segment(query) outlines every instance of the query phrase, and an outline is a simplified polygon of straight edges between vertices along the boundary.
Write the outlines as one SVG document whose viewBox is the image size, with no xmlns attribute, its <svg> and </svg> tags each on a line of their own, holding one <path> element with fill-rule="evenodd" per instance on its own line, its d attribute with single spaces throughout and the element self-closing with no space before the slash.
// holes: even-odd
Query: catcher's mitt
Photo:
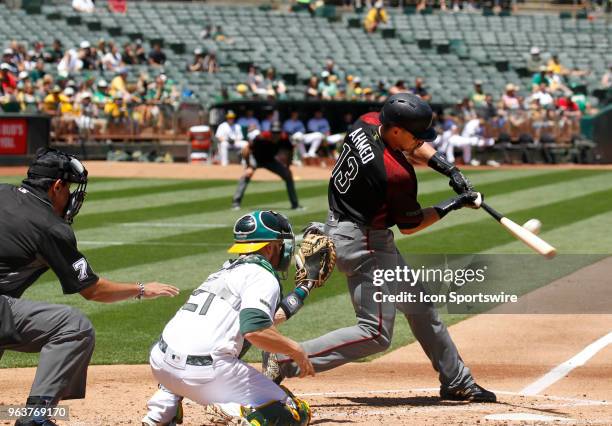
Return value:
<svg viewBox="0 0 612 426">
<path fill-rule="evenodd" d="M 296 255 L 296 266 L 295 281 L 296 287 L 303 287 L 309 291 L 314 287 L 318 287 L 322 286 L 332 273 L 336 262 L 336 252 L 334 244 L 330 237 L 322 234 L 306 234 Z"/>
</svg>

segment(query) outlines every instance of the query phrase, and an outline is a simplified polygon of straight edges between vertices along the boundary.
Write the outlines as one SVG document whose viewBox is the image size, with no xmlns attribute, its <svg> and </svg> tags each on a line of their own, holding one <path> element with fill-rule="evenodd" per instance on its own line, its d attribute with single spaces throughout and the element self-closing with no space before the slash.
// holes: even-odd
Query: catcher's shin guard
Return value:
<svg viewBox="0 0 612 426">
<path fill-rule="evenodd" d="M 288 396 L 287 400 L 283 403 L 282 401 L 273 401 L 253 409 L 243 407 L 243 415 L 251 426 L 305 426 L 309 425 L 312 417 L 310 407 L 307 402 L 296 397 L 286 388 L 281 386 Z"/>
</svg>

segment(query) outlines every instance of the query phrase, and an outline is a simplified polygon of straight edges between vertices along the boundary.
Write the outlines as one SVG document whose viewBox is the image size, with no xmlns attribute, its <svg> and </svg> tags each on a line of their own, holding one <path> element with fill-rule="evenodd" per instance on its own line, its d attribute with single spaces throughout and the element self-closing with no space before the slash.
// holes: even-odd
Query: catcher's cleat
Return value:
<svg viewBox="0 0 612 426">
<path fill-rule="evenodd" d="M 30 418 L 29 420 L 25 420 L 19 419 L 15 422 L 15 426 L 57 426 L 57 423 L 56 423 L 50 419 L 45 419 L 41 421 L 36 421 Z"/>
<path fill-rule="evenodd" d="M 177 407 L 176 413 L 171 422 L 166 424 L 158 423 L 151 419 L 146 415 L 141 421 L 142 426 L 175 426 L 183 423 L 183 414 L 182 397 Z"/>
<path fill-rule="evenodd" d="M 472 384 L 462 388 L 450 389 L 441 385 L 440 392 L 440 399 L 445 400 L 477 402 L 487 402 L 492 403 L 497 402 L 496 395 L 492 392 L 485 389 L 476 383 L 472 383 Z"/>
<path fill-rule="evenodd" d="M 242 415 L 235 415 L 226 411 L 220 406 L 216 404 L 211 404 L 206 406 L 206 412 L 207 420 L 208 424 L 216 426 L 249 426 L 250 424 L 245 417 L 242 417 Z M 240 413 L 242 414 L 242 408 Z"/>
<path fill-rule="evenodd" d="M 277 358 L 276 354 L 268 352 L 262 351 L 262 373 L 271 380 L 279 386 L 284 378 L 280 369 L 280 365 Z"/>
</svg>

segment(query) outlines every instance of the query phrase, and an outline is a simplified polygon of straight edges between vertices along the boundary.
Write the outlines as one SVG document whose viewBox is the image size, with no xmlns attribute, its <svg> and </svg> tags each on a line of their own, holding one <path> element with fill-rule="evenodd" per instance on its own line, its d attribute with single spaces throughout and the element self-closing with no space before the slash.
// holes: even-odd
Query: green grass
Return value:
<svg viewBox="0 0 612 426">
<path fill-rule="evenodd" d="M 93 364 L 146 363 L 149 348 L 178 307 L 182 305 L 192 289 L 196 287 L 228 257 L 225 251 L 231 241 L 231 225 L 240 214 L 254 208 L 274 208 L 288 214 L 296 231 L 311 221 L 324 221 L 327 208 L 327 182 L 297 182 L 300 203 L 307 207 L 306 211 L 297 213 L 287 210 L 289 204 L 283 183 L 277 182 L 253 182 L 247 192 L 241 212 L 229 211 L 231 196 L 235 188 L 235 181 L 183 181 L 168 179 L 93 179 L 88 188 L 88 198 L 75 224 L 79 246 L 98 274 L 117 281 L 155 280 L 175 284 L 183 290 L 177 298 L 102 304 L 86 301 L 78 295 L 64 296 L 54 274 L 47 273 L 25 293 L 26 298 L 73 305 L 87 314 L 96 327 L 97 339 Z M 520 224 L 535 216 L 544 222 L 543 237 L 555 244 L 561 253 L 578 253 L 586 255 L 566 262 L 563 257 L 550 263 L 531 255 L 524 269 L 538 271 L 530 280 L 522 279 L 516 290 L 523 292 L 551 281 L 612 252 L 612 244 L 606 236 L 612 226 L 612 172 L 593 170 L 536 170 L 471 171 L 469 175 L 491 204 Z M 529 250 L 515 240 L 484 212 L 465 209 L 453 213 L 431 228 L 412 236 L 397 235 L 397 245 L 409 263 L 424 253 L 448 254 L 483 253 L 530 254 Z M 281 327 L 283 332 L 298 340 L 312 339 L 333 329 L 355 324 L 355 317 L 342 274 L 335 272 L 324 288 L 313 292 L 301 313 Z M 419 201 L 424 207 L 452 196 L 446 180 L 430 170 L 419 170 Z M 32 366 L 36 364 L 38 355 L 6 352 L 0 363 L 0 367 Z M 414 340 L 405 320 L 400 313 L 397 317 L 392 349 Z M 449 325 L 466 318 L 465 314 L 444 314 L 444 320 Z M 252 350 L 246 360 L 255 361 L 260 357 Z M 5 182 L 18 183 L 20 178 L 1 178 Z M 290 279 L 284 286 L 288 291 L 293 284 Z"/>
</svg>

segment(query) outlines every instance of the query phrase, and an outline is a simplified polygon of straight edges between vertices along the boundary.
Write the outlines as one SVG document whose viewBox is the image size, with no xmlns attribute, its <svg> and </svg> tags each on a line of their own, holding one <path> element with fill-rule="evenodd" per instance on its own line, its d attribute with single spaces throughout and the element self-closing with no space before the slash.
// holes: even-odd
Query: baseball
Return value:
<svg viewBox="0 0 612 426">
<path fill-rule="evenodd" d="M 529 220 L 522 225 L 522 227 L 537 235 L 540 232 L 542 224 L 540 220 L 534 218 Z"/>
</svg>

